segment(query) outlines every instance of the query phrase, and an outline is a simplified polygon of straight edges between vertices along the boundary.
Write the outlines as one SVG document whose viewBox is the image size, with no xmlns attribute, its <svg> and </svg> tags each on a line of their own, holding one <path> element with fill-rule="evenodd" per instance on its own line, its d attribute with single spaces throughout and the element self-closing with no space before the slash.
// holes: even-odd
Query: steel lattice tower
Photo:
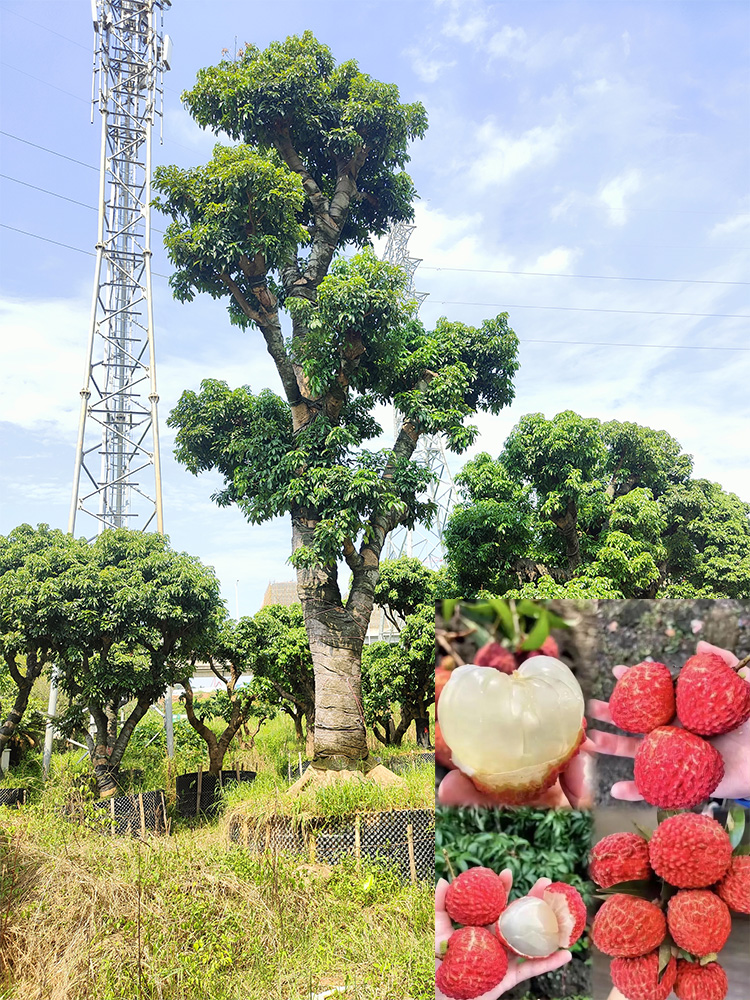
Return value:
<svg viewBox="0 0 750 1000">
<path fill-rule="evenodd" d="M 91 0 L 95 37 L 92 107 L 97 104 L 102 117 L 98 231 L 94 286 L 68 531 L 74 533 L 78 510 L 96 518 L 98 530 L 140 523 L 144 531 L 154 523 L 160 534 L 163 529 L 151 272 L 151 227 L 150 223 L 152 128 L 162 111 L 163 71 L 169 68 L 170 41 L 163 33 L 163 13 L 172 0 Z"/>
<path fill-rule="evenodd" d="M 434 502 L 437 508 L 434 520 L 430 530 L 421 525 L 409 530 L 402 526 L 389 535 L 386 550 L 386 558 L 393 559 L 403 555 L 414 556 L 430 569 L 438 569 L 442 564 L 444 556 L 442 536 L 449 515 L 455 503 L 456 493 L 442 437 L 438 435 L 421 435 L 412 458 L 429 467 L 435 478 L 428 488 L 428 498 Z M 409 256 L 408 243 L 415 226 L 401 222 L 393 225 L 389 233 L 383 255 L 383 259 L 406 270 L 408 281 L 405 291 L 407 295 L 416 299 L 419 305 L 427 297 L 427 293 L 416 293 L 414 286 L 414 275 L 421 259 Z M 400 429 L 399 411 L 394 411 L 394 441 Z"/>
</svg>

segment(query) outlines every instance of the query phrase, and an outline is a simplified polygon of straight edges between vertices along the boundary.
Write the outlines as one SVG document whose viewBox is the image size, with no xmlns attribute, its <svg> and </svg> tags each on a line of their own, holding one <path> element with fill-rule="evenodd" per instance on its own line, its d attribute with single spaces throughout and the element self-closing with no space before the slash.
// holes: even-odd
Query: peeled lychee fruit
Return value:
<svg viewBox="0 0 750 1000">
<path fill-rule="evenodd" d="M 559 660 L 540 655 L 529 659 L 511 674 L 472 664 L 457 667 L 442 692 L 438 712 L 442 736 L 451 750 L 452 761 L 480 790 L 494 794 L 499 802 L 516 803 L 532 800 L 553 784 L 561 770 L 576 753 L 584 739 L 584 704 L 580 686 L 569 668 Z"/>
<path fill-rule="evenodd" d="M 725 945 L 731 930 L 731 917 L 728 907 L 714 892 L 704 889 L 681 890 L 669 900 L 667 915 L 668 927 L 673 940 L 677 946 L 692 955 L 702 957 L 719 952 Z"/>
<path fill-rule="evenodd" d="M 686 730 L 670 726 L 661 726 L 647 734 L 636 751 L 634 766 L 634 779 L 638 791 L 649 804 L 665 809 L 689 808 L 705 801 L 718 785 L 724 775 L 724 764 L 720 753 L 705 740 Z"/>
<path fill-rule="evenodd" d="M 729 867 L 732 855 L 732 847 L 727 833 L 719 823 L 710 817 L 687 812 L 667 818 L 655 830 L 649 842 L 649 860 L 654 871 L 668 883 L 679 888 L 702 888 L 713 884 L 723 878 Z"/>
<path fill-rule="evenodd" d="M 676 695 L 677 715 L 682 725 L 692 732 L 705 736 L 711 736 L 726 733 L 738 727 L 750 717 L 750 685 L 717 654 L 708 652 L 697 654 L 686 661 L 677 679 Z"/>
<path fill-rule="evenodd" d="M 545 889 L 542 897 L 526 896 L 514 901 L 501 913 L 497 926 L 497 937 L 515 954 L 528 958 L 544 958 L 562 948 L 569 948 L 582 935 L 586 921 L 586 908 L 580 893 L 573 887 L 565 883 L 552 883 Z"/>
<path fill-rule="evenodd" d="M 615 958 L 610 965 L 611 976 L 614 986 L 629 1000 L 666 1000 L 673 988 L 675 981 L 677 964 L 675 958 L 671 957 L 659 981 L 659 952 L 655 950 L 644 956 L 633 958 Z"/>
<path fill-rule="evenodd" d="M 436 986 L 444 995 L 452 1000 L 471 1000 L 497 987 L 506 975 L 508 967 L 507 953 L 495 936 L 483 927 L 463 927 L 452 934 L 448 941 L 446 956 L 436 971 Z"/>
<path fill-rule="evenodd" d="M 473 867 L 459 874 L 450 884 L 445 899 L 445 908 L 452 920 L 463 925 L 484 926 L 494 923 L 499 917 L 507 902 L 507 891 L 501 878 L 492 869 L 481 867 Z"/>
<path fill-rule="evenodd" d="M 474 661 L 475 665 L 495 668 L 501 672 L 509 674 L 516 670 L 518 665 L 517 661 L 513 653 L 496 641 L 491 641 L 479 649 L 474 657 Z"/>
<path fill-rule="evenodd" d="M 674 683 L 667 667 L 661 663 L 644 661 L 630 668 L 617 683 L 609 702 L 609 710 L 614 724 L 625 731 L 632 733 L 647 733 L 660 726 L 666 725 L 673 720 L 675 713 Z"/>
<path fill-rule="evenodd" d="M 716 891 L 720 897 L 727 905 L 733 911 L 750 915 L 750 856 L 744 855 L 738 855 L 732 857 L 729 869 L 717 886 Z"/>
<path fill-rule="evenodd" d="M 666 919 L 661 909 L 654 903 L 642 898 L 620 893 L 616 893 L 608 898 L 597 913 L 592 926 L 592 941 L 599 950 L 608 955 L 625 958 L 633 958 L 645 955 L 653 950 L 658 948 L 666 936 Z"/>
<path fill-rule="evenodd" d="M 683 960 L 678 960 L 674 991 L 679 1000 L 724 1000 L 728 991 L 728 980 L 723 968 L 716 962 L 709 963 L 704 966 Z"/>
<path fill-rule="evenodd" d="M 651 873 L 648 857 L 648 845 L 646 839 L 634 833 L 615 833 L 600 840 L 591 851 L 589 867 L 590 876 L 601 888 L 608 888 L 621 882 L 648 879 Z"/>
</svg>

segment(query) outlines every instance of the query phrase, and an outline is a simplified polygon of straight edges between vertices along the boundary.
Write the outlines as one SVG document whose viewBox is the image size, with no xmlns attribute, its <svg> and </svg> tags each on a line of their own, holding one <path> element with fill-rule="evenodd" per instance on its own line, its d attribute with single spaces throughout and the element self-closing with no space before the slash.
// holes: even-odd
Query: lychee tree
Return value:
<svg viewBox="0 0 750 1000">
<path fill-rule="evenodd" d="M 292 527 L 292 555 L 315 674 L 315 766 L 321 770 L 369 766 L 361 699 L 361 652 L 370 616 L 384 541 L 395 527 L 430 519 L 434 507 L 424 496 L 431 473 L 412 459 L 420 434 L 443 434 L 448 447 L 459 453 L 471 444 L 478 431 L 466 421 L 480 409 L 495 413 L 511 401 L 518 343 L 503 314 L 475 328 L 441 319 L 430 332 L 416 319 L 415 303 L 404 298 L 404 272 L 378 260 L 367 245 L 394 223 L 413 218 L 414 185 L 405 170 L 408 142 L 425 134 L 426 114 L 420 103 L 402 104 L 397 87 L 374 80 L 350 60 L 337 66 L 328 48 L 307 32 L 262 50 L 249 45 L 235 59 L 201 71 L 195 87 L 182 98 L 198 123 L 239 143 L 233 147 L 217 146 L 210 163 L 197 169 L 159 168 L 155 174 L 156 206 L 172 217 L 165 242 L 176 271 L 170 280 L 177 299 L 189 302 L 199 291 L 227 300 L 231 321 L 242 328 L 258 328 L 277 369 L 284 395 L 205 380 L 199 393 L 185 391 L 169 420 L 177 430 L 177 457 L 193 474 L 215 469 L 225 478 L 216 503 L 237 505 L 253 524 L 288 514 Z M 367 444 L 383 432 L 372 412 L 381 403 L 394 403 L 403 422 L 392 448 Z M 352 581 L 346 594 L 338 580 L 338 562 L 347 564 Z M 341 253 L 361 249 L 351 258 Z"/>
<path fill-rule="evenodd" d="M 525 415 L 511 432 L 497 461 L 484 452 L 466 464 L 456 479 L 463 496 L 444 532 L 450 570 L 461 593 L 469 595 L 483 591 L 533 597 L 743 597 L 750 586 L 750 506 L 717 484 L 692 477 L 692 459 L 667 432 L 620 421 L 603 422 L 566 411 L 548 420 L 541 414 Z"/>
</svg>

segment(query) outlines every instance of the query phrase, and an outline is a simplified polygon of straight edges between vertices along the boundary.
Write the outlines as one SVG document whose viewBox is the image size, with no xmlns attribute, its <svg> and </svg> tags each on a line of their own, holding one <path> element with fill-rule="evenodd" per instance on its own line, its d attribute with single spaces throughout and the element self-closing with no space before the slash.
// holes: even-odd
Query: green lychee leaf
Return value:
<svg viewBox="0 0 750 1000">
<path fill-rule="evenodd" d="M 740 806 L 735 806 L 729 810 L 726 826 L 730 841 L 733 849 L 739 846 L 742 839 L 745 828 L 746 820 L 745 810 Z"/>
<path fill-rule="evenodd" d="M 439 952 L 439 957 L 444 957 L 447 952 L 448 948 L 448 940 L 446 939 L 440 943 Z"/>
<path fill-rule="evenodd" d="M 520 647 L 522 651 L 532 651 L 538 649 L 543 643 L 550 633 L 549 613 L 543 609 L 536 622 Z"/>
<path fill-rule="evenodd" d="M 636 823 L 633 823 L 634 828 L 648 843 L 653 835 L 653 831 Z"/>
<path fill-rule="evenodd" d="M 703 966 L 716 961 L 718 957 L 718 953 L 712 953 L 705 956 L 700 957 L 699 962 L 700 965 Z"/>
<path fill-rule="evenodd" d="M 750 844 L 746 844 L 738 847 L 734 850 L 733 854 L 737 856 L 745 856 L 750 855 Z"/>
<path fill-rule="evenodd" d="M 660 900 L 664 903 L 668 902 L 668 900 L 678 892 L 677 888 L 662 880 L 662 886 L 660 894 Z"/>
<path fill-rule="evenodd" d="M 577 623 L 576 619 L 566 619 L 548 610 L 548 614 L 551 628 L 570 628 Z"/>
<path fill-rule="evenodd" d="M 626 894 L 647 899 L 652 899 L 654 894 L 654 884 L 653 880 L 631 880 L 619 883 L 601 890 L 600 898 L 607 898 L 607 896 L 614 894 Z"/>
<path fill-rule="evenodd" d="M 499 599 L 488 599 L 487 604 L 492 608 L 496 615 L 498 624 L 507 637 L 514 640 L 517 639 L 513 616 L 506 601 Z"/>
<path fill-rule="evenodd" d="M 660 982 L 666 969 L 669 964 L 671 957 L 671 941 L 668 937 L 660 946 L 659 951 L 658 978 L 658 982 Z"/>
<path fill-rule="evenodd" d="M 454 599 L 444 599 L 442 602 L 442 615 L 445 622 L 449 623 L 452 619 L 455 608 L 459 601 Z"/>
</svg>

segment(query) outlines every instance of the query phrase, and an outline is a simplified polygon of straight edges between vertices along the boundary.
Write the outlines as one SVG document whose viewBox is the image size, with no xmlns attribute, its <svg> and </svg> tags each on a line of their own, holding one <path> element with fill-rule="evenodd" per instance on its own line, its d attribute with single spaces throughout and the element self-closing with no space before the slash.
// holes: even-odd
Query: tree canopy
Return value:
<svg viewBox="0 0 750 1000">
<path fill-rule="evenodd" d="M 426 117 L 422 105 L 401 103 L 398 89 L 361 73 L 353 60 L 337 65 L 327 47 L 307 32 L 262 50 L 249 45 L 236 59 L 202 71 L 184 101 L 198 123 L 241 143 L 233 148 L 217 146 L 210 164 L 189 170 L 163 166 L 155 173 L 156 206 L 171 217 L 165 243 L 176 270 L 171 280 L 175 296 L 187 301 L 200 291 L 226 298 L 232 322 L 259 329 L 278 372 L 284 396 L 205 379 L 199 392 L 185 391 L 168 421 L 177 430 L 177 458 L 195 474 L 215 468 L 225 478 L 216 503 L 237 505 L 254 524 L 288 512 L 292 522 L 292 556 L 316 676 L 315 764 L 345 767 L 368 756 L 360 700 L 360 655 L 372 608 L 381 551 L 390 530 L 430 518 L 434 510 L 424 495 L 431 473 L 412 459 L 420 435 L 440 433 L 454 452 L 466 450 L 478 432 L 469 422 L 479 409 L 495 413 L 512 400 L 518 342 L 503 313 L 475 328 L 442 319 L 429 331 L 416 319 L 416 303 L 404 295 L 405 273 L 377 259 L 367 244 L 392 224 L 412 218 L 413 183 L 404 170 L 409 142 L 425 133 Z M 383 433 L 372 411 L 378 403 L 393 403 L 402 418 L 400 430 L 391 448 L 368 445 Z M 346 560 L 353 579 L 345 599 L 338 582 L 338 562 Z M 288 314 L 291 337 L 281 329 L 282 308 Z M 351 257 L 341 256 L 346 247 L 361 249 Z"/>
<path fill-rule="evenodd" d="M 509 436 L 497 461 L 484 453 L 467 463 L 457 478 L 463 497 L 444 533 L 450 567 L 462 594 L 484 591 L 546 597 L 741 597 L 750 589 L 750 506 L 712 482 L 692 478 L 692 459 L 668 433 L 627 422 L 603 422 L 566 411 L 548 420 L 541 413 L 524 416 Z"/>
</svg>

